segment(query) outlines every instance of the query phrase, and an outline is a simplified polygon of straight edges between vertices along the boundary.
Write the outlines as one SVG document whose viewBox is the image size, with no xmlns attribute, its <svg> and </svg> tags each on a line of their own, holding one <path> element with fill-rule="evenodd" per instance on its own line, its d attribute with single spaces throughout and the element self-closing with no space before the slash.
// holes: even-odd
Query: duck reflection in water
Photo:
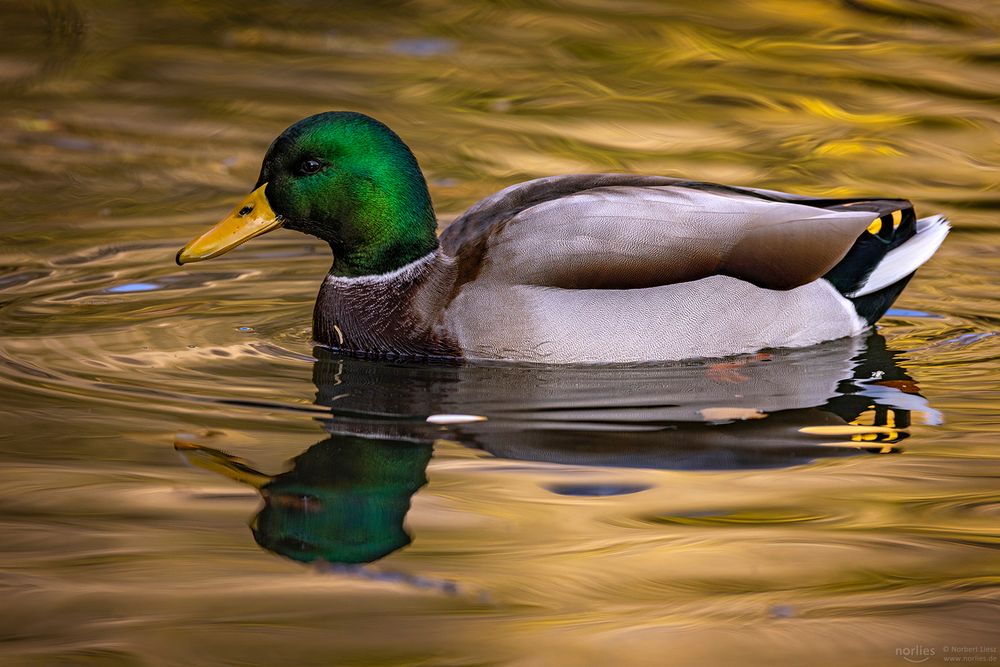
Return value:
<svg viewBox="0 0 1000 667">
<path fill-rule="evenodd" d="M 804 350 L 780 350 L 741 358 L 653 367 L 625 367 L 433 366 L 345 358 L 318 349 L 314 373 L 318 403 L 332 409 L 323 426 L 332 435 L 295 458 L 289 471 L 271 476 L 256 470 L 244 460 L 181 438 L 175 445 L 192 463 L 258 488 L 265 504 L 250 524 L 255 540 L 264 548 L 299 561 L 351 564 L 373 562 L 411 543 L 403 524 L 413 494 L 427 482 L 426 470 L 435 440 L 446 439 L 504 458 L 579 465 L 699 470 L 788 467 L 827 457 L 897 453 L 915 410 L 931 423 L 939 419 L 878 334 L 864 340 L 847 339 Z M 428 421 L 428 415 L 479 414 L 487 419 L 448 427 Z"/>
<path fill-rule="evenodd" d="M 399 440 L 380 440 L 351 436 L 335 436 L 317 443 L 295 458 L 291 470 L 272 476 L 253 469 L 247 462 L 222 452 L 180 439 L 174 445 L 191 462 L 258 489 L 264 504 L 250 524 L 254 539 L 265 549 L 302 562 L 323 561 L 329 563 L 355 564 L 375 561 L 409 544 L 410 538 L 403 523 L 413 494 L 427 482 L 426 468 L 432 454 L 432 444 Z"/>
</svg>

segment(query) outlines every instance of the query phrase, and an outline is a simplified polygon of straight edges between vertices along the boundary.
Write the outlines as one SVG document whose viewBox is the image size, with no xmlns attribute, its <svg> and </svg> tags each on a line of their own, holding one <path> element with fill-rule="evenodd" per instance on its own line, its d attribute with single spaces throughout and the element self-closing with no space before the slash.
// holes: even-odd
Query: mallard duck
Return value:
<svg viewBox="0 0 1000 667">
<path fill-rule="evenodd" d="M 912 205 L 903 199 L 820 198 L 667 177 L 624 174 L 562 175 L 514 184 L 474 205 L 440 234 L 426 183 L 412 150 L 385 124 L 357 112 L 326 112 L 306 118 L 287 128 L 268 148 L 254 191 L 221 222 L 178 252 L 178 265 L 214 258 L 255 237 L 282 228 L 308 233 L 330 244 L 335 259 L 315 301 L 314 340 L 344 353 L 385 357 L 492 359 L 555 363 L 616 363 L 724 356 L 777 347 L 799 347 L 861 333 L 882 316 L 915 272 L 941 245 L 950 227 L 941 215 L 917 220 Z"/>
</svg>

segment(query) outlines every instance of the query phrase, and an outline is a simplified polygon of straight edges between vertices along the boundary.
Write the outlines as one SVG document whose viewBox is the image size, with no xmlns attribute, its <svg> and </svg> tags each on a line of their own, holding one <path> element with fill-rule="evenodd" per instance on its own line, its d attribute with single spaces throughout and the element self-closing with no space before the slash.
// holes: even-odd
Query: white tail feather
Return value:
<svg viewBox="0 0 1000 667">
<path fill-rule="evenodd" d="M 893 250 L 889 251 L 868 277 L 864 284 L 846 296 L 857 297 L 872 293 L 893 284 L 911 274 L 935 253 L 950 230 L 950 226 L 946 218 L 940 214 L 916 221 L 916 235 Z"/>
</svg>

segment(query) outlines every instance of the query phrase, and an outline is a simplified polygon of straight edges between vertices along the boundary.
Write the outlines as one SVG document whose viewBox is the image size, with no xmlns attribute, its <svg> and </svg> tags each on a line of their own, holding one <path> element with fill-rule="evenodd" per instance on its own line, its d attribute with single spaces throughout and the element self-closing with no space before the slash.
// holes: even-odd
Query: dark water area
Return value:
<svg viewBox="0 0 1000 667">
<path fill-rule="evenodd" d="M 891 0 L 727 3 L 627 1 L 519 2 L 74 2 L 0 3 L 0 534 L 0 662 L 4 665 L 595 665 L 851 665 L 942 664 L 957 656 L 989 664 L 999 659 L 1000 293 L 1000 7 L 997 3 Z M 173 253 L 247 195 L 271 138 L 300 117 L 330 109 L 360 110 L 386 122 L 410 144 L 425 170 L 442 227 L 474 202 L 513 182 L 560 173 L 623 171 L 677 176 L 811 194 L 911 198 L 920 214 L 945 213 L 955 229 L 871 335 L 800 350 L 770 350 L 742 357 L 626 367 L 460 366 L 360 360 L 315 348 L 309 336 L 312 306 L 330 251 L 310 237 L 279 231 L 204 265 L 177 268 Z"/>
</svg>

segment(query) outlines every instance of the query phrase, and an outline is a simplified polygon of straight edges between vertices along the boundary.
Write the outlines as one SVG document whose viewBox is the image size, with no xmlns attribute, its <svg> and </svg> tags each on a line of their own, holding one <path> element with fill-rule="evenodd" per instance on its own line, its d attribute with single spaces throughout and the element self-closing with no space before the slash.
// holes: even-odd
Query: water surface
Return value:
<svg viewBox="0 0 1000 667">
<path fill-rule="evenodd" d="M 0 531 L 0 657 L 5 665 L 466 664 L 904 664 L 907 656 L 941 664 L 952 646 L 996 663 L 1000 340 L 1000 260 L 998 6 L 990 3 L 905 1 L 705 3 L 693 2 L 375 2 L 83 3 L 8 3 L 0 9 L 0 212 Z M 412 146 L 423 166 L 443 225 L 475 201 L 513 182 L 562 172 L 625 171 L 674 175 L 815 194 L 906 196 L 924 213 L 944 212 L 956 229 L 870 337 L 728 359 L 623 368 L 465 367 L 362 361 L 315 350 L 308 335 L 313 298 L 330 261 L 325 246 L 307 237 L 280 231 L 204 265 L 180 269 L 171 260 L 177 249 L 246 195 L 272 136 L 302 116 L 332 108 L 367 112 L 389 123 Z M 439 415 L 486 417 L 454 424 Z"/>
</svg>

